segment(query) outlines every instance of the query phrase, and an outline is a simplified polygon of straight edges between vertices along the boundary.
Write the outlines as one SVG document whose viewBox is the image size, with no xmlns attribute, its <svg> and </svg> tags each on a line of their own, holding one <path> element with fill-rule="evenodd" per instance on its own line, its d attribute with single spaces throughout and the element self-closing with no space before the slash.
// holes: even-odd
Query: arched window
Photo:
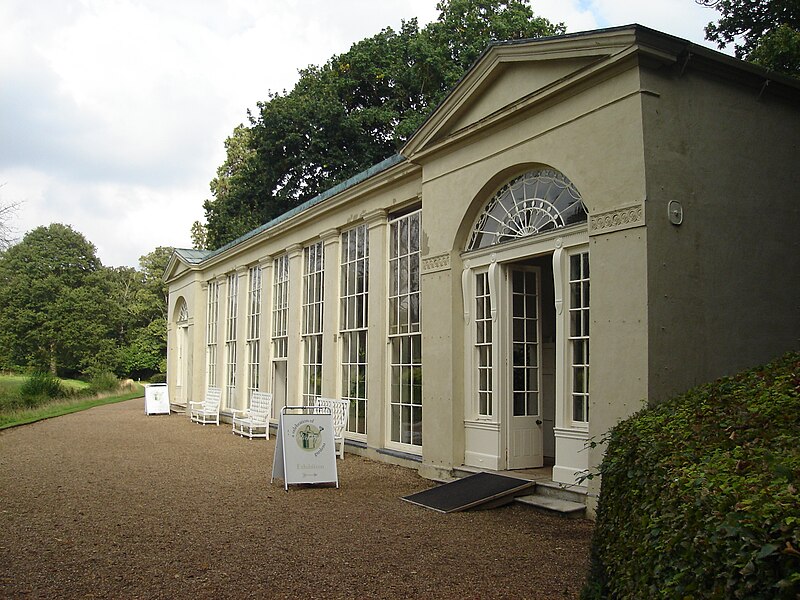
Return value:
<svg viewBox="0 0 800 600">
<path fill-rule="evenodd" d="M 528 172 L 514 179 L 502 187 L 487 204 L 475 224 L 466 250 L 475 250 L 534 235 L 546 231 L 561 228 L 587 220 L 587 211 L 575 186 L 562 174 L 553 170 L 541 169 Z"/>
<path fill-rule="evenodd" d="M 183 324 L 187 322 L 189 318 L 189 314 L 188 307 L 185 301 L 182 301 L 179 310 L 177 318 L 177 324 Z"/>
</svg>

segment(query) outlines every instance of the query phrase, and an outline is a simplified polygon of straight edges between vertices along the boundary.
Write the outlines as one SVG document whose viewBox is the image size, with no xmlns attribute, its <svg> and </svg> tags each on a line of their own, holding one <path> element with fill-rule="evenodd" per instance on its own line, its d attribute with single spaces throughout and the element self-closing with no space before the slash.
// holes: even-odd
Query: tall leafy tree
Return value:
<svg viewBox="0 0 800 600">
<path fill-rule="evenodd" d="M 415 19 L 403 22 L 398 32 L 389 28 L 353 45 L 348 52 L 333 57 L 322 66 L 310 66 L 300 72 L 300 80 L 290 92 L 271 93 L 250 118 L 249 126 L 238 126 L 226 143 L 227 157 L 211 184 L 213 199 L 205 202 L 207 248 L 217 248 L 396 152 L 492 41 L 538 37 L 563 33 L 564 27 L 534 15 L 527 0 L 442 0 L 438 5 L 439 19 L 421 29 Z"/>
<path fill-rule="evenodd" d="M 29 231 L 18 244 L 12 246 L 0 255 L 0 360 L 7 365 L 29 365 L 60 374 L 71 374 L 85 370 L 101 361 L 108 360 L 114 353 L 115 306 L 110 299 L 110 288 L 94 246 L 81 234 L 61 223 Z"/>
<path fill-rule="evenodd" d="M 736 57 L 748 60 L 770 69 L 794 77 L 800 77 L 800 2 L 796 0 L 695 0 L 700 4 L 717 10 L 720 15 L 718 22 L 711 22 L 705 27 L 706 37 L 709 41 L 716 42 L 721 49 L 733 43 Z"/>
<path fill-rule="evenodd" d="M 117 334 L 119 346 L 117 365 L 117 369 L 120 374 L 137 377 L 146 377 L 153 373 L 166 371 L 167 319 L 167 309 L 168 289 L 163 281 L 163 274 L 174 248 L 169 247 L 158 247 L 151 252 L 139 258 L 140 270 L 124 267 L 110 270 L 109 276 L 113 282 L 113 295 L 115 303 L 121 310 L 121 319 Z"/>
</svg>

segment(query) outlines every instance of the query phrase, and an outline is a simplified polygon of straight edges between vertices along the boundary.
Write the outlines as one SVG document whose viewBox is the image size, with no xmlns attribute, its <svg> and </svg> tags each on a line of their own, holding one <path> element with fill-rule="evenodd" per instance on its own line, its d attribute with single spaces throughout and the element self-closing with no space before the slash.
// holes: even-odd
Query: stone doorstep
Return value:
<svg viewBox="0 0 800 600">
<path fill-rule="evenodd" d="M 557 499 L 571 501 L 585 506 L 587 501 L 587 491 L 585 487 L 575 486 L 569 486 L 549 480 L 536 480 L 536 494 L 543 496 L 552 497 Z"/>
<path fill-rule="evenodd" d="M 585 489 L 577 486 L 568 486 L 545 479 L 536 479 L 533 492 L 515 497 L 513 501 L 553 514 L 560 515 L 569 518 L 580 518 L 585 515 L 587 494 Z M 464 477 L 481 471 L 481 469 L 463 465 L 453 469 L 453 479 Z M 505 471 L 498 473 L 526 480 L 525 476 L 516 475 L 512 472 Z"/>
<path fill-rule="evenodd" d="M 584 516 L 586 508 L 585 504 L 534 493 L 530 495 L 519 496 L 514 499 L 515 502 L 525 504 L 550 513 L 555 513 L 568 518 L 579 518 Z"/>
</svg>

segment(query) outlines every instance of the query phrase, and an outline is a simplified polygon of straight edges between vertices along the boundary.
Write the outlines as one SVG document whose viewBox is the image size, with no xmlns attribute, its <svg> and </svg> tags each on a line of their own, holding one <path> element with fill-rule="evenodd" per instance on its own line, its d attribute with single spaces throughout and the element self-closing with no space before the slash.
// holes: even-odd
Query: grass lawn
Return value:
<svg viewBox="0 0 800 600">
<path fill-rule="evenodd" d="M 0 374 L 0 393 L 15 393 L 21 386 L 27 377 L 20 375 L 12 375 Z"/>
<path fill-rule="evenodd" d="M 71 379 L 61 379 L 62 385 L 69 391 L 77 394 L 67 398 L 52 400 L 31 408 L 10 408 L 5 400 L 18 397 L 18 391 L 27 378 L 26 376 L 1 374 L 0 379 L 0 430 L 10 427 L 32 423 L 40 420 L 88 409 L 96 406 L 118 402 L 143 396 L 144 388 L 139 384 L 135 384 L 132 390 L 121 393 L 107 393 L 88 396 L 79 394 L 91 387 L 87 382 Z"/>
<path fill-rule="evenodd" d="M 28 377 L 24 375 L 20 375 L 0 374 L 0 393 L 7 393 L 11 394 L 16 393 Z M 69 390 L 78 390 L 87 389 L 90 384 L 84 381 L 73 379 L 61 379 L 62 384 Z"/>
</svg>

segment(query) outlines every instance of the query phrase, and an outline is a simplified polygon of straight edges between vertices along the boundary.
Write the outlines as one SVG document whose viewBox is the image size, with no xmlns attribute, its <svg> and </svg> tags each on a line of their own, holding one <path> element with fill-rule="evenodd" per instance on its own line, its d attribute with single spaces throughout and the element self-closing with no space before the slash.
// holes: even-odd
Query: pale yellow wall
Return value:
<svg viewBox="0 0 800 600">
<path fill-rule="evenodd" d="M 760 86 L 700 76 L 691 69 L 692 62 L 681 77 L 677 69 L 646 73 L 646 86 L 658 94 L 645 99 L 645 139 L 646 143 L 649 314 L 650 396 L 655 402 L 693 386 L 769 360 L 790 349 L 800 348 L 800 287 L 797 280 L 800 267 L 800 105 L 776 98 L 768 87 L 759 98 Z M 677 228 L 667 220 L 667 202 L 680 200 L 684 211 L 684 223 Z"/>
<path fill-rule="evenodd" d="M 425 463 L 432 467 L 446 464 L 459 465 L 463 461 L 464 329 L 460 280 L 462 265 L 460 257 L 476 214 L 501 184 L 534 165 L 557 168 L 576 184 L 591 215 L 605 214 L 641 204 L 645 195 L 638 71 L 632 69 L 538 112 L 454 151 L 425 158 L 423 176 L 423 222 L 427 244 L 423 250 L 428 260 L 447 253 L 451 270 L 423 275 L 423 352 L 426 364 L 437 364 L 437 372 L 448 374 L 442 377 L 425 376 Z M 646 236 L 643 226 L 634 229 L 590 232 L 593 236 L 590 252 L 592 287 L 592 342 L 592 372 L 590 394 L 597 406 L 592 414 L 590 435 L 598 435 L 639 406 L 647 391 Z"/>
<path fill-rule="evenodd" d="M 488 78 L 480 83 L 479 90 L 462 109 L 453 122 L 452 129 L 457 130 L 477 122 L 514 102 L 548 86 L 582 68 L 595 58 L 579 58 L 556 60 L 541 60 L 529 62 L 510 62 L 501 66 Z"/>
<path fill-rule="evenodd" d="M 182 300 L 186 302 L 189 314 L 189 328 L 188 337 L 189 343 L 185 351 L 189 353 L 187 363 L 188 371 L 185 375 L 185 381 L 184 385 L 188 387 L 186 394 L 188 399 L 195 400 L 204 388 L 204 366 L 197 353 L 199 339 L 204 339 L 206 309 L 205 302 L 205 295 L 200 292 L 200 283 L 195 272 L 187 271 L 170 285 L 170 290 L 168 302 L 168 316 L 167 370 L 170 399 L 174 401 L 178 400 L 175 390 L 175 384 L 177 373 L 177 329 L 176 322 L 178 306 Z"/>
</svg>

